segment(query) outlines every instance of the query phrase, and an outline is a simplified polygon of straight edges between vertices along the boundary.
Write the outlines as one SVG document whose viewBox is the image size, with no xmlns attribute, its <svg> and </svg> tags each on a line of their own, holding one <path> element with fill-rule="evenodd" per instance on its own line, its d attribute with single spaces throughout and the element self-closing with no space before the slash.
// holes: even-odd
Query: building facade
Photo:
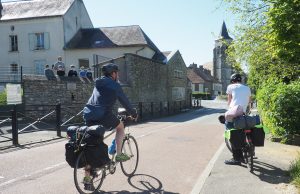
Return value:
<svg viewBox="0 0 300 194">
<path fill-rule="evenodd" d="M 94 27 L 92 23 L 82 0 L 60 0 L 62 1 L 52 0 L 45 1 L 43 0 L 35 0 L 33 1 L 26 1 L 8 2 L 2 3 L 2 6 L 0 22 L 0 45 L 1 43 L 0 56 L 1 59 L 0 64 L 1 72 L 7 74 L 13 74 L 18 73 L 19 69 L 22 65 L 24 74 L 44 74 L 45 63 L 51 65 L 56 62 L 58 56 L 62 56 L 64 63 L 66 59 L 66 54 L 64 50 L 65 45 L 76 33 L 81 28 L 89 28 Z"/>
<path fill-rule="evenodd" d="M 223 22 L 220 34 L 218 39 L 215 40 L 215 47 L 213 50 L 213 75 L 216 80 L 222 84 L 222 93 L 225 94 L 227 86 L 230 84 L 230 76 L 232 75 L 233 71 L 232 67 L 228 62 L 226 59 L 227 58 L 226 49 L 227 49 L 229 44 L 232 42 L 232 38 L 229 36 L 225 22 Z"/>
</svg>

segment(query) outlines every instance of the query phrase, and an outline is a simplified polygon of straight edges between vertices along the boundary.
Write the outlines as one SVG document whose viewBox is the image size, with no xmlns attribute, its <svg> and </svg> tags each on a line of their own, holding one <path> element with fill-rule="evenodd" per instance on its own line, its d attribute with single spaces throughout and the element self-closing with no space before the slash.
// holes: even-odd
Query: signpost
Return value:
<svg viewBox="0 0 300 194">
<path fill-rule="evenodd" d="M 22 93 L 21 84 L 6 84 L 7 98 L 7 104 L 21 104 L 22 102 Z"/>
</svg>

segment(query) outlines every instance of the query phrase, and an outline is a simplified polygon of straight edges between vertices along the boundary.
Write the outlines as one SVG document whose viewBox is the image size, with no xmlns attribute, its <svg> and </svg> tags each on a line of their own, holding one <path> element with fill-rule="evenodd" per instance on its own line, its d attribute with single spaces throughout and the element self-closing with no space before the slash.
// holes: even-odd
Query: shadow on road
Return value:
<svg viewBox="0 0 300 194">
<path fill-rule="evenodd" d="M 255 161 L 254 166 L 254 170 L 253 174 L 259 178 L 261 180 L 265 182 L 267 182 L 271 184 L 288 183 L 290 182 L 290 179 L 288 175 L 288 172 L 272 165 L 263 162 L 257 161 Z"/>
<path fill-rule="evenodd" d="M 175 115 L 162 118 L 158 119 L 151 120 L 150 122 L 184 122 L 196 119 L 202 116 L 204 116 L 212 114 L 220 113 L 224 113 L 228 110 L 224 109 L 212 108 L 200 108 L 202 109 L 197 109 L 189 111 L 185 113 Z M 218 122 L 218 120 L 216 117 L 216 122 Z"/>
<path fill-rule="evenodd" d="M 123 190 L 124 191 L 108 191 L 110 192 L 100 191 L 97 193 L 101 194 L 128 194 L 132 193 L 143 194 L 154 194 L 152 193 L 159 194 L 180 194 L 163 190 L 163 186 L 160 180 L 150 175 L 142 174 L 137 174 L 130 177 L 128 179 L 128 183 L 134 188 L 140 191 L 138 192 L 131 192 Z"/>
</svg>

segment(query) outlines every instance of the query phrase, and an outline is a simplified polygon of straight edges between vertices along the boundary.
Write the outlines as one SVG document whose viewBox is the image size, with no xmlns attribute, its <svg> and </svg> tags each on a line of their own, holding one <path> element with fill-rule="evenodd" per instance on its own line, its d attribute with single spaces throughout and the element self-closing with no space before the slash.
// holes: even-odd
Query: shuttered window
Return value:
<svg viewBox="0 0 300 194">
<path fill-rule="evenodd" d="M 39 33 L 30 33 L 29 36 L 29 44 L 30 50 L 43 50 L 48 49 L 50 48 L 50 44 L 49 33 L 47 32 L 41 32 Z"/>
</svg>

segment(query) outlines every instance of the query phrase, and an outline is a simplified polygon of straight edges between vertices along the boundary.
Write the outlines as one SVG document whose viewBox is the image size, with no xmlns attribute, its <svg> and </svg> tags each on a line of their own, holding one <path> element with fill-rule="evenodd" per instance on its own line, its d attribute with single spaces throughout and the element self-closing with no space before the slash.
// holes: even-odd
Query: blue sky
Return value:
<svg viewBox="0 0 300 194">
<path fill-rule="evenodd" d="M 126 26 L 129 25 L 139 25 L 143 30 L 161 51 L 169 51 L 178 50 L 180 51 L 187 66 L 194 62 L 200 65 L 213 60 L 213 55 L 214 41 L 220 33 L 222 22 L 225 21 L 229 32 L 234 30 L 234 21 L 232 15 L 227 11 L 225 11 L 225 7 L 220 4 L 221 0 L 84 0 L 85 5 L 95 28 L 96 27 Z M 4 2 L 9 0 L 1 0 Z"/>
</svg>

